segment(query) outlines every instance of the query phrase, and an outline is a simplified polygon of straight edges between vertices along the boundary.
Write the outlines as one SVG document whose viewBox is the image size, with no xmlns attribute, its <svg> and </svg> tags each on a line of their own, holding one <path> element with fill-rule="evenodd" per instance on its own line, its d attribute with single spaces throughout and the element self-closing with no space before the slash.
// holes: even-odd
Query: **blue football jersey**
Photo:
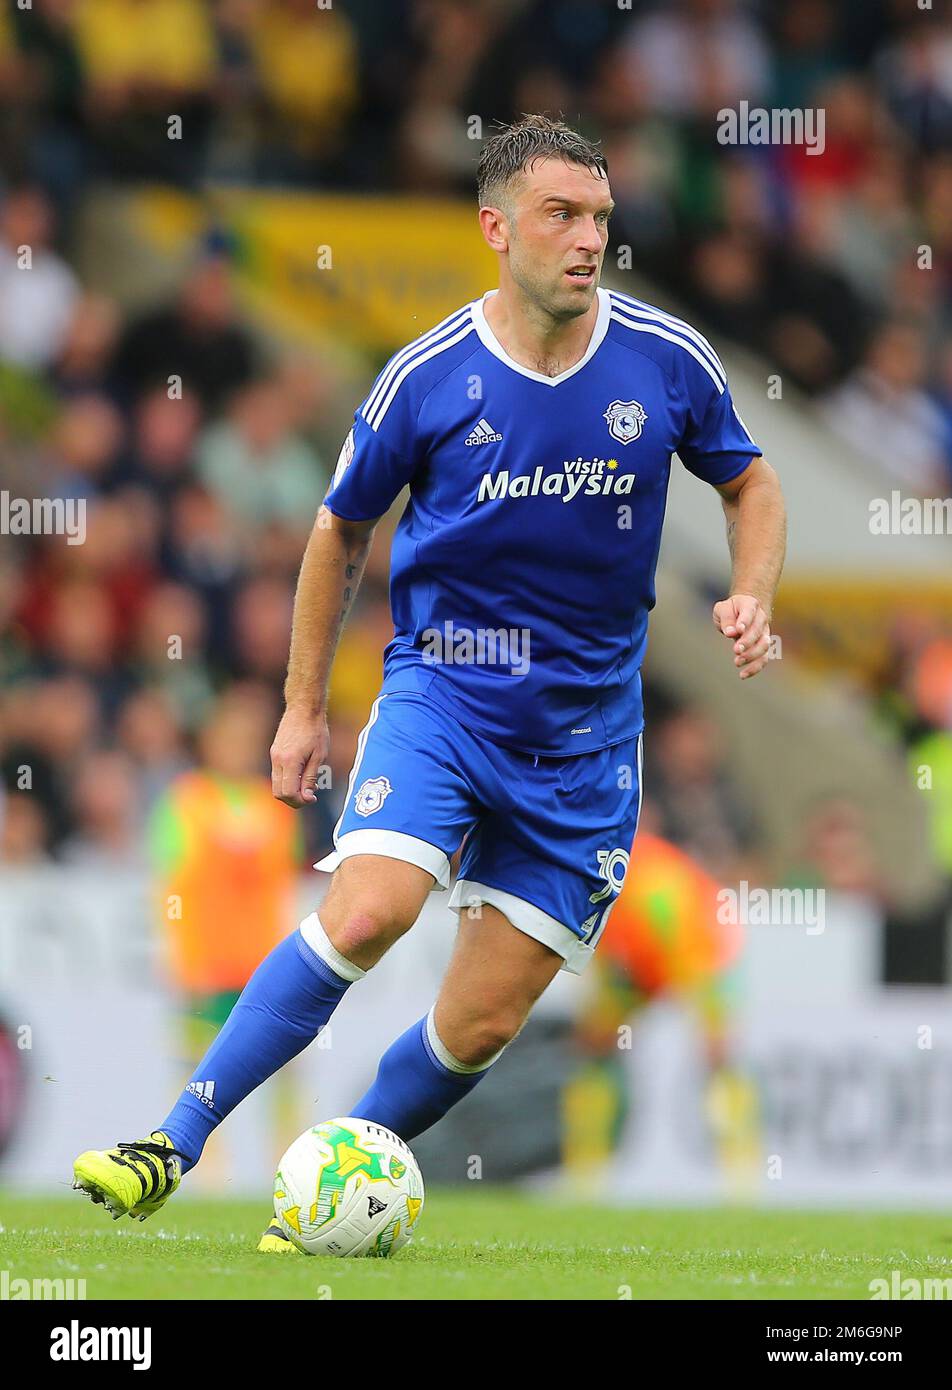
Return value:
<svg viewBox="0 0 952 1390">
<path fill-rule="evenodd" d="M 550 757 L 592 751 L 636 735 L 642 727 L 641 674 L 672 455 L 708 484 L 723 484 L 741 473 L 760 451 L 734 409 L 723 368 L 710 343 L 683 321 L 626 295 L 599 289 L 597 319 L 588 349 L 577 364 L 551 379 L 511 360 L 484 318 L 484 298 L 464 307 L 392 357 L 356 414 L 325 502 L 341 518 L 366 521 L 383 515 L 406 484 L 410 495 L 393 540 L 390 595 L 396 635 L 385 651 L 384 691 L 420 691 L 467 727 L 507 747 Z"/>
</svg>

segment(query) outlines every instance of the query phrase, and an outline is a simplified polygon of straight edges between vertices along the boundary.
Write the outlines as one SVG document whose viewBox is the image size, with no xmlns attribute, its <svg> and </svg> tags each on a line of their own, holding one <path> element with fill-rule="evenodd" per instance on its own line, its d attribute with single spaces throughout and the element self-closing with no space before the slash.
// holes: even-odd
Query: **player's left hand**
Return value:
<svg viewBox="0 0 952 1390">
<path fill-rule="evenodd" d="M 759 673 L 767 663 L 770 645 L 769 617 L 759 600 L 750 595 L 737 593 L 715 604 L 712 616 L 715 627 L 726 637 L 733 640 L 734 663 L 742 680 Z"/>
</svg>

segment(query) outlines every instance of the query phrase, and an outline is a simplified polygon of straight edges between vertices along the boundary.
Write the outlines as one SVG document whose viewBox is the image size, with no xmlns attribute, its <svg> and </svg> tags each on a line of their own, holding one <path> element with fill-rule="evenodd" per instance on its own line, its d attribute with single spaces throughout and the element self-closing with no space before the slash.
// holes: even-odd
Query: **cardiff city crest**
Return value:
<svg viewBox="0 0 952 1390">
<path fill-rule="evenodd" d="M 365 780 L 357 790 L 354 803 L 356 813 L 362 816 L 367 817 L 379 810 L 387 797 L 393 789 L 387 777 L 379 777 Z"/>
<path fill-rule="evenodd" d="M 610 434 L 619 443 L 626 444 L 638 438 L 641 434 L 647 415 L 642 405 L 636 401 L 621 402 L 616 400 L 609 405 L 603 416 L 608 425 Z"/>
</svg>

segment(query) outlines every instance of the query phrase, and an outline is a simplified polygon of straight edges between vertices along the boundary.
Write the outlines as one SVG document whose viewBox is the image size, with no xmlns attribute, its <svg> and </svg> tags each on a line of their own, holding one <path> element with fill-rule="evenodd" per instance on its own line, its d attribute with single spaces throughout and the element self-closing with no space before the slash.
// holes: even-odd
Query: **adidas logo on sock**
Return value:
<svg viewBox="0 0 952 1390">
<path fill-rule="evenodd" d="M 213 1104 L 215 1085 L 214 1081 L 188 1082 L 186 1087 L 186 1091 L 194 1095 L 207 1105 L 211 1107 Z"/>
<path fill-rule="evenodd" d="M 481 418 L 466 439 L 464 444 L 471 446 L 501 441 L 503 437 L 501 433 L 494 430 L 485 418 Z"/>
</svg>

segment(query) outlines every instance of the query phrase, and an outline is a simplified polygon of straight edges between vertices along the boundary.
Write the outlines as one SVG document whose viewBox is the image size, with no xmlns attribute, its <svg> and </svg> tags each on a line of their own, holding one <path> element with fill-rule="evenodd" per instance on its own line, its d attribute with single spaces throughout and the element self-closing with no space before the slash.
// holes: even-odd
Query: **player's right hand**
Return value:
<svg viewBox="0 0 952 1390">
<path fill-rule="evenodd" d="M 321 767 L 325 762 L 329 744 L 329 731 L 325 715 L 290 707 L 285 710 L 270 750 L 272 770 L 272 792 L 277 799 L 296 809 L 316 801 L 316 787 Z"/>
</svg>

